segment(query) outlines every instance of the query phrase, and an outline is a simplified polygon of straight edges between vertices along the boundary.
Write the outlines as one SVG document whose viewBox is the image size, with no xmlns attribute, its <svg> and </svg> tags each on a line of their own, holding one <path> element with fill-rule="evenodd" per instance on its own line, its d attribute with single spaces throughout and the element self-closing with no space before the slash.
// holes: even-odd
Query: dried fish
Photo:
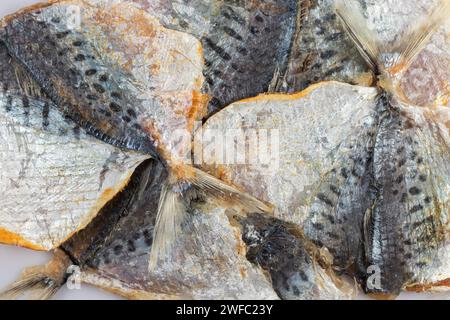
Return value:
<svg viewBox="0 0 450 320">
<path fill-rule="evenodd" d="M 0 104 L 0 188 L 2 195 L 0 202 L 0 242 L 10 244 L 16 244 L 40 250 L 49 250 L 57 247 L 75 232 L 85 227 L 101 208 L 126 185 L 135 167 L 149 156 L 131 151 L 125 151 L 103 143 L 92 137 L 74 123 L 60 114 L 52 102 L 42 97 L 34 97 L 21 94 L 13 65 L 4 45 L 0 43 L 0 54 L 4 59 L 0 60 L 1 77 Z"/>
<path fill-rule="evenodd" d="M 187 208 L 192 197 L 199 192 L 235 205 L 247 211 L 270 212 L 271 208 L 258 200 L 191 166 L 189 161 L 191 140 L 194 122 L 202 117 L 208 97 L 200 92 L 204 79 L 202 74 L 203 56 L 200 42 L 190 35 L 167 29 L 143 10 L 137 8 L 128 2 L 118 1 L 107 2 L 97 1 L 63 0 L 30 8 L 4 19 L 0 34 L 10 53 L 32 77 L 61 111 L 92 135 L 105 142 L 116 146 L 143 152 L 165 164 L 170 171 L 161 196 L 155 230 L 155 243 L 152 248 L 151 267 L 155 267 L 160 256 L 170 249 L 186 216 Z"/>
<path fill-rule="evenodd" d="M 7 296 L 16 296 L 36 283 L 51 283 L 41 290 L 43 297 L 47 298 L 64 284 L 67 279 L 71 282 L 76 280 L 97 286 L 129 298 L 138 299 L 260 299 L 294 298 L 311 299 L 323 298 L 330 299 L 350 299 L 355 291 L 339 281 L 330 268 L 326 256 L 300 234 L 296 227 L 279 220 L 256 214 L 242 220 L 231 208 L 219 207 L 202 199 L 196 199 L 191 210 L 194 217 L 190 224 L 182 226 L 196 237 L 183 233 L 182 237 L 178 238 L 176 247 L 157 269 L 149 272 L 147 266 L 153 239 L 152 229 L 155 225 L 157 205 L 167 173 L 166 169 L 158 162 L 151 160 L 145 162 L 136 170 L 127 187 L 102 209 L 89 226 L 66 241 L 47 266 L 36 267 L 26 270 L 22 279 L 6 291 Z M 76 265 L 81 268 L 80 273 L 71 275 L 66 273 L 74 268 L 70 265 Z M 234 223 L 230 223 L 227 216 L 231 216 Z M 264 270 L 270 272 L 269 277 Z"/>
<path fill-rule="evenodd" d="M 366 86 L 376 83 L 375 76 L 356 52 L 350 38 L 341 28 L 339 19 L 334 10 L 334 0 L 309 0 L 303 2 L 303 9 L 302 19 L 298 20 L 297 27 L 299 31 L 295 38 L 285 79 L 284 90 L 294 92 L 305 89 L 311 84 L 326 80 L 333 80 Z M 434 35 L 403 76 L 401 80 L 401 87 L 411 104 L 423 106 L 433 106 L 437 104 L 447 104 L 450 94 L 448 89 L 450 60 L 449 52 L 448 29 L 448 24 L 442 26 Z M 401 0 L 393 2 L 388 0 L 375 1 L 371 0 L 359 0 L 365 18 L 371 31 L 385 43 L 394 44 L 406 36 L 411 24 L 439 4 L 439 0 L 419 0 L 415 1 Z"/>
<path fill-rule="evenodd" d="M 264 95 L 234 103 L 208 120 L 203 131 L 216 130 L 223 132 L 244 127 L 246 131 L 265 130 L 279 131 L 276 152 L 279 163 L 270 173 L 261 163 L 224 165 L 218 154 L 203 154 L 203 161 L 213 165 L 211 171 L 227 172 L 230 179 L 256 196 L 277 206 L 277 216 L 302 226 L 306 236 L 318 245 L 328 248 L 335 258 L 335 268 L 356 274 L 366 292 L 394 297 L 401 290 L 412 286 L 424 289 L 437 288 L 448 284 L 450 265 L 448 228 L 449 166 L 449 110 L 442 105 L 432 109 L 422 109 L 408 104 L 399 88 L 400 78 L 433 33 L 448 16 L 449 5 L 444 2 L 421 24 L 393 46 L 378 40 L 365 25 L 365 20 L 351 2 L 338 1 L 338 13 L 345 28 L 371 70 L 378 77 L 377 88 L 367 88 L 335 82 L 319 83 L 298 94 L 288 95 Z M 247 146 L 251 155 L 262 151 L 253 144 Z"/>
</svg>

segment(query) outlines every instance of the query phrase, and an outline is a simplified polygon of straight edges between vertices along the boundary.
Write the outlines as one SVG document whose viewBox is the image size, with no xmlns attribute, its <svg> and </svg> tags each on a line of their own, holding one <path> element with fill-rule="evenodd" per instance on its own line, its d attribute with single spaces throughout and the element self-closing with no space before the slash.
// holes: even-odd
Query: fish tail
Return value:
<svg viewBox="0 0 450 320">
<path fill-rule="evenodd" d="M 373 31 L 368 28 L 366 20 L 362 14 L 361 9 L 358 4 L 353 1 L 343 0 L 335 0 L 335 10 L 342 23 L 345 30 L 355 44 L 362 57 L 374 73 L 378 75 L 380 65 L 379 60 L 382 50 L 382 46 Z"/>
<path fill-rule="evenodd" d="M 374 33 L 367 26 L 366 20 L 362 14 L 360 6 L 354 1 L 350 0 L 335 0 L 335 6 L 336 12 L 342 22 L 344 28 L 358 49 L 358 50 L 375 75 L 383 74 L 389 78 L 393 78 L 398 75 L 406 71 L 417 56 L 421 52 L 428 42 L 431 37 L 436 31 L 450 16 L 450 1 L 446 0 L 440 0 L 438 5 L 429 15 L 424 17 L 418 22 L 414 22 L 414 27 L 409 28 L 404 34 L 399 37 L 399 41 L 392 44 L 382 43 Z"/>
<path fill-rule="evenodd" d="M 40 266 L 36 266 L 25 269 L 20 278 L 12 284 L 4 291 L 0 293 L 0 299 L 12 300 L 24 297 L 34 300 L 47 300 L 54 296 L 66 281 L 66 273 L 67 269 L 72 263 L 69 257 L 61 250 L 57 249 L 52 259 L 48 264 Z"/>
<path fill-rule="evenodd" d="M 186 222 L 191 202 L 197 199 L 218 201 L 234 208 L 238 214 L 244 215 L 248 213 L 260 213 L 273 214 L 273 208 L 252 196 L 235 188 L 203 171 L 190 167 L 187 169 L 193 173 L 182 179 L 177 179 L 171 174 L 162 188 L 153 237 L 153 242 L 150 257 L 149 269 L 154 271 L 160 258 L 166 256 L 173 246 L 181 231 L 183 224 Z"/>
</svg>

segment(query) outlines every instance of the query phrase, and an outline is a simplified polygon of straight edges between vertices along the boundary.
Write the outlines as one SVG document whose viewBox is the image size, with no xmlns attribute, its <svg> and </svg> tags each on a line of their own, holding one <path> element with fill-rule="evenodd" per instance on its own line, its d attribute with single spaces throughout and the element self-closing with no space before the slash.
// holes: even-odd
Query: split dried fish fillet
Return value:
<svg viewBox="0 0 450 320">
<path fill-rule="evenodd" d="M 449 179 L 449 115 L 447 107 L 439 106 L 434 109 L 421 109 L 402 102 L 404 97 L 397 84 L 404 71 L 426 44 L 429 37 L 448 16 L 450 6 L 445 3 L 436 9 L 428 19 L 409 33 L 409 38 L 401 39 L 394 45 L 375 38 L 365 24 L 364 19 L 349 2 L 337 1 L 337 13 L 368 66 L 377 77 L 377 89 L 355 87 L 339 83 L 322 83 L 296 95 L 266 95 L 236 103 L 211 118 L 206 124 L 205 129 L 218 129 L 222 132 L 234 128 L 279 130 L 276 153 L 280 165 L 275 167 L 271 175 L 267 175 L 267 169 L 260 165 L 222 166 L 219 170 L 228 170 L 238 183 L 247 183 L 246 190 L 259 192 L 262 198 L 280 207 L 280 214 L 304 227 L 305 235 L 321 246 L 326 246 L 336 258 L 337 267 L 343 269 L 356 268 L 356 273 L 367 292 L 391 296 L 412 285 L 421 288 L 437 288 L 448 284 L 450 266 L 448 217 Z M 222 163 L 215 153 L 206 163 Z M 373 283 L 372 270 L 378 280 Z M 279 184 L 272 188 L 277 179 Z M 299 143 L 302 136 L 306 139 Z M 324 116 L 331 113 L 333 117 Z"/>
</svg>

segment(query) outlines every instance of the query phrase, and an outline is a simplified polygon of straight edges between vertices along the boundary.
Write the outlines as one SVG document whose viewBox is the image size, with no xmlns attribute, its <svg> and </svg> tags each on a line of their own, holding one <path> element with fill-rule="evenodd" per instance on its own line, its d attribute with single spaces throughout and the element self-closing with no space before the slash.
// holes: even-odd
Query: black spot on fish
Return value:
<svg viewBox="0 0 450 320">
<path fill-rule="evenodd" d="M 240 24 L 243 25 L 245 24 L 245 19 L 243 18 L 238 14 L 230 7 L 225 7 L 227 8 L 222 11 L 222 15 L 226 18 L 235 21 Z"/>
<path fill-rule="evenodd" d="M 427 204 L 431 203 L 431 197 L 427 196 L 427 198 L 426 196 L 424 200 L 425 202 Z"/>
<path fill-rule="evenodd" d="M 122 107 L 118 104 L 114 102 L 111 102 L 109 105 L 109 106 L 112 111 L 117 113 L 122 111 Z"/>
<path fill-rule="evenodd" d="M 259 29 L 256 27 L 255 26 L 251 26 L 250 28 L 250 32 L 254 35 L 256 35 L 260 33 Z"/>
<path fill-rule="evenodd" d="M 400 200 L 401 203 L 405 203 L 407 199 L 407 197 L 408 197 L 406 193 L 403 193 Z"/>
<path fill-rule="evenodd" d="M 309 281 L 307 280 L 309 280 L 307 276 L 303 270 L 299 270 L 298 272 L 302 281 L 307 282 Z"/>
<path fill-rule="evenodd" d="M 412 195 L 419 195 L 421 192 L 422 191 L 418 188 L 414 186 L 413 188 L 412 186 L 409 190 L 409 193 Z"/>
<path fill-rule="evenodd" d="M 108 81 L 108 75 L 106 74 L 102 74 L 101 76 L 100 74 L 99 81 L 104 82 Z"/>
<path fill-rule="evenodd" d="M 400 174 L 395 181 L 398 185 L 399 184 L 403 182 L 404 178 L 403 174 Z"/>
<path fill-rule="evenodd" d="M 398 190 L 393 190 L 393 195 L 397 195 L 399 192 Z"/>
<path fill-rule="evenodd" d="M 413 213 L 417 212 L 423 209 L 423 206 L 419 204 L 418 205 L 414 205 L 410 210 L 410 211 L 408 212 Z"/>
<path fill-rule="evenodd" d="M 98 96 L 97 96 L 93 94 L 87 94 L 86 97 L 89 101 L 90 100 L 94 101 L 98 99 Z"/>
<path fill-rule="evenodd" d="M 111 97 L 115 98 L 116 99 L 121 99 L 122 96 L 121 93 L 114 91 L 112 92 L 111 93 Z"/>
<path fill-rule="evenodd" d="M 324 194 L 322 193 L 318 193 L 317 198 L 329 206 L 333 206 L 333 202 Z"/>
<path fill-rule="evenodd" d="M 127 247 L 129 252 L 135 252 L 136 250 L 136 248 L 133 241 L 131 240 L 130 239 L 127 243 Z"/>
<path fill-rule="evenodd" d="M 238 53 L 242 55 L 243 56 L 247 56 L 248 54 L 248 50 L 246 48 L 242 47 L 238 47 L 237 49 Z"/>
<path fill-rule="evenodd" d="M 340 194 L 340 192 L 338 188 L 334 185 L 330 185 L 330 190 L 335 194 L 339 196 Z"/>
<path fill-rule="evenodd" d="M 323 230 L 324 228 L 323 224 L 319 223 L 312 223 L 312 225 L 315 229 L 319 230 Z"/>
<path fill-rule="evenodd" d="M 138 130 L 142 130 L 141 126 L 138 124 L 133 124 L 132 128 L 133 126 L 133 128 Z"/>
<path fill-rule="evenodd" d="M 423 262 L 420 262 L 416 263 L 416 265 L 418 268 L 422 268 L 428 265 L 426 264 L 428 263 L 421 261 Z"/>
<path fill-rule="evenodd" d="M 104 94 L 105 90 L 102 85 L 98 84 L 99 83 L 95 83 L 94 82 L 93 87 L 97 92 L 102 94 L 103 92 Z"/>
<path fill-rule="evenodd" d="M 341 176 L 345 178 L 346 180 L 348 177 L 348 173 L 346 168 L 341 168 Z"/>
<path fill-rule="evenodd" d="M 115 254 L 118 255 L 121 253 L 123 248 L 122 245 L 116 245 L 113 249 Z"/>
<path fill-rule="evenodd" d="M 61 21 L 59 17 L 54 17 L 51 19 L 51 23 L 52 22 L 56 24 L 60 23 Z"/>
<path fill-rule="evenodd" d="M 80 62 L 85 60 L 86 59 L 85 55 L 81 54 L 77 54 L 75 57 L 75 61 L 76 61 Z"/>
<path fill-rule="evenodd" d="M 231 56 L 221 47 L 219 46 L 210 39 L 208 38 L 204 38 L 204 40 L 207 46 L 208 46 L 218 55 L 224 60 L 231 60 Z"/>
<path fill-rule="evenodd" d="M 427 180 L 427 176 L 423 174 L 419 175 L 419 180 L 423 182 L 425 182 Z"/>
<path fill-rule="evenodd" d="M 420 157 L 417 159 L 417 163 L 420 164 L 424 163 L 423 162 L 423 158 L 421 157 Z"/>
<path fill-rule="evenodd" d="M 123 116 L 122 119 L 126 122 L 128 123 L 131 122 L 131 118 L 127 116 Z"/>
<path fill-rule="evenodd" d="M 97 72 L 97 70 L 95 69 L 89 69 L 85 71 L 85 75 L 88 76 L 92 76 L 96 74 Z"/>
<path fill-rule="evenodd" d="M 60 39 L 61 39 L 67 36 L 70 32 L 71 31 L 64 31 L 62 32 L 58 32 L 56 35 L 57 38 Z"/>
<path fill-rule="evenodd" d="M 82 46 L 83 42 L 79 40 L 77 40 L 73 42 L 72 45 L 76 47 L 78 47 Z"/>
<path fill-rule="evenodd" d="M 6 107 L 5 105 L 6 112 L 10 112 L 12 108 L 12 97 L 8 95 L 7 98 Z"/>
<path fill-rule="evenodd" d="M 29 124 L 30 107 L 28 97 L 24 96 L 22 99 L 22 106 L 24 110 L 25 120 L 25 125 L 28 126 Z"/>
<path fill-rule="evenodd" d="M 130 117 L 135 118 L 137 117 L 136 113 L 133 109 L 129 109 L 128 108 L 127 113 Z"/>
<path fill-rule="evenodd" d="M 237 40 L 241 41 L 243 40 L 242 36 L 237 33 L 236 31 L 229 27 L 225 26 L 223 26 L 223 29 L 225 33 L 234 38 Z"/>
<path fill-rule="evenodd" d="M 256 21 L 261 23 L 265 21 L 264 20 L 260 15 L 256 15 L 255 18 Z"/>
<path fill-rule="evenodd" d="M 45 103 L 42 110 L 42 126 L 43 128 L 47 128 L 49 125 L 49 111 L 50 113 L 49 104 L 47 103 Z"/>
</svg>

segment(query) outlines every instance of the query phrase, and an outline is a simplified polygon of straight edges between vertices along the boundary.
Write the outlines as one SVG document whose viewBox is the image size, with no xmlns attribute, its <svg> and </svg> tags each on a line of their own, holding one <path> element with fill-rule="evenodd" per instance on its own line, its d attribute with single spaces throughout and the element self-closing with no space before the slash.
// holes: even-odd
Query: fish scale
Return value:
<svg viewBox="0 0 450 320">
<path fill-rule="evenodd" d="M 110 73 L 114 74 L 114 67 L 103 65 L 102 59 L 82 33 L 71 30 L 67 30 L 61 20 L 65 20 L 63 8 L 50 15 L 42 17 L 40 13 L 33 13 L 21 15 L 4 29 L 4 39 L 11 53 L 24 65 L 53 101 L 62 108 L 64 113 L 73 119 L 92 134 L 107 142 L 118 146 L 146 152 L 155 156 L 154 148 L 151 144 L 148 137 L 141 132 L 140 127 L 135 120 L 130 118 L 127 111 L 130 107 L 139 108 L 134 101 L 133 105 Z M 97 75 L 91 74 L 96 70 Z"/>
<path fill-rule="evenodd" d="M 276 1 L 272 0 L 256 1 L 207 1 L 203 0 L 189 1 L 177 0 L 173 1 L 167 0 L 150 1 L 146 0 L 133 0 L 138 4 L 153 15 L 157 16 L 165 26 L 193 34 L 202 41 L 205 58 L 204 76 L 206 81 L 204 89 L 211 97 L 208 107 L 208 113 L 207 118 L 227 105 L 232 102 L 268 91 L 273 80 L 284 75 L 295 31 L 298 8 L 298 2 L 291 0 Z"/>
</svg>

